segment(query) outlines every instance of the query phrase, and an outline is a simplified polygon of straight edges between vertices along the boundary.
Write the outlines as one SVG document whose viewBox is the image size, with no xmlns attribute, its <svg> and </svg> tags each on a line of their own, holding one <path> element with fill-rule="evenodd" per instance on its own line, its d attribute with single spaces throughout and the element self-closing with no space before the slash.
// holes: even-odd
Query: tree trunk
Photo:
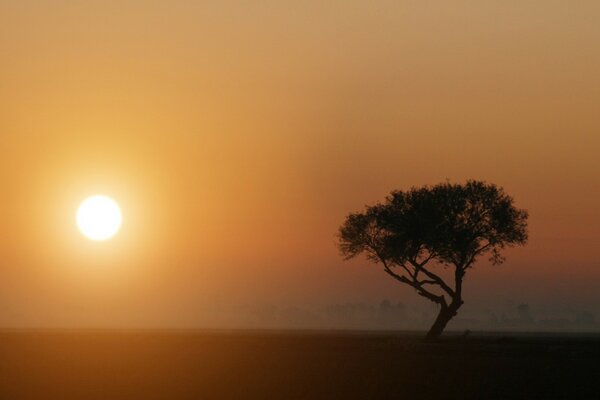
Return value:
<svg viewBox="0 0 600 400">
<path fill-rule="evenodd" d="M 448 306 L 442 306 L 438 315 L 432 326 L 426 335 L 426 339 L 430 340 L 438 338 L 443 332 L 448 322 L 456 315 L 458 310 L 462 304 L 462 301 L 458 300 L 459 301 L 454 301 Z"/>
</svg>

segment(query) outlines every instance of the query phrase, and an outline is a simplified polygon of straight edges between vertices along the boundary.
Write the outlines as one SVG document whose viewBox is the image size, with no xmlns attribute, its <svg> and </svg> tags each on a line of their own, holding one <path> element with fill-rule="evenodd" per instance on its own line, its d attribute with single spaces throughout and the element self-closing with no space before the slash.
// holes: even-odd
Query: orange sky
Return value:
<svg viewBox="0 0 600 400">
<path fill-rule="evenodd" d="M 133 325 L 182 326 L 217 323 L 220 309 L 265 304 L 312 306 L 348 302 L 378 302 L 383 298 L 418 302 L 413 292 L 390 281 L 379 269 L 360 260 L 344 264 L 334 247 L 336 230 L 346 214 L 383 198 L 390 190 L 450 180 L 483 179 L 502 185 L 530 215 L 530 244 L 509 252 L 507 264 L 493 268 L 483 263 L 467 277 L 465 303 L 515 301 L 600 305 L 595 285 L 600 279 L 600 112 L 600 2 L 537 1 L 521 2 L 442 1 L 247 2 L 23 1 L 0 2 L 0 234 L 0 326 L 110 326 Z M 87 241 L 75 230 L 74 213 L 81 199 L 98 191 L 113 196 L 123 206 L 124 230 L 112 241 L 100 244 Z"/>
</svg>

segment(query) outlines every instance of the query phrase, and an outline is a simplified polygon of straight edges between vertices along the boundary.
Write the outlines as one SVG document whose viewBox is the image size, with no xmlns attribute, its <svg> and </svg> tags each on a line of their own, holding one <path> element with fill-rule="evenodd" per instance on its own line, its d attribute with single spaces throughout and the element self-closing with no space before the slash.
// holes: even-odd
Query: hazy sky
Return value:
<svg viewBox="0 0 600 400">
<path fill-rule="evenodd" d="M 406 287 L 398 286 L 377 267 L 360 260 L 343 263 L 335 247 L 335 234 L 345 215 L 383 198 L 390 190 L 450 180 L 483 179 L 503 186 L 530 215 L 530 244 L 508 252 L 508 262 L 497 268 L 482 262 L 465 279 L 465 305 L 494 305 L 509 301 L 600 307 L 600 155 L 600 2 L 596 1 L 217 1 L 0 1 L 0 276 L 0 324 L 6 326 L 100 326 L 145 325 L 183 326 L 218 324 L 220 310 L 270 304 L 306 307 L 348 302 L 378 302 L 383 298 L 427 303 Z M 114 197 L 123 206 L 124 228 L 113 240 L 99 244 L 85 240 L 75 228 L 74 215 L 80 200 L 98 191 Z"/>
</svg>

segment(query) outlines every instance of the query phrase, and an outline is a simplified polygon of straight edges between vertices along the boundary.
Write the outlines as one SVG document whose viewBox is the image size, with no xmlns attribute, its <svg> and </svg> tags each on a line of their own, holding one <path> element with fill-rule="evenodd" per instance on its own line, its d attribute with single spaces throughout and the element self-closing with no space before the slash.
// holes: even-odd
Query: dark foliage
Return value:
<svg viewBox="0 0 600 400">
<path fill-rule="evenodd" d="M 440 305 L 440 314 L 428 336 L 433 337 L 439 336 L 447 323 L 455 314 L 462 304 L 462 282 L 466 272 L 480 256 L 487 254 L 495 265 L 504 261 L 500 251 L 508 246 L 523 245 L 527 240 L 527 211 L 515 208 L 512 198 L 495 185 L 479 181 L 468 181 L 465 185 L 446 183 L 403 191 L 394 191 L 387 197 L 385 202 L 367 207 L 364 212 L 350 214 L 339 230 L 339 248 L 347 260 L 363 253 L 372 261 L 382 264 L 386 272 L 397 280 L 414 288 L 419 294 Z M 432 264 L 453 268 L 454 284 L 450 285 L 431 269 Z"/>
</svg>

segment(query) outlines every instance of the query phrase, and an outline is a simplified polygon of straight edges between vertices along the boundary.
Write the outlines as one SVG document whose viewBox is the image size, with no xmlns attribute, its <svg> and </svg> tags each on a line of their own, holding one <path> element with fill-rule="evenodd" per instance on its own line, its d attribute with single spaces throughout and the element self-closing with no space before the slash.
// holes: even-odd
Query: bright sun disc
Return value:
<svg viewBox="0 0 600 400">
<path fill-rule="evenodd" d="M 95 195 L 84 200 L 79 207 L 77 212 L 76 219 L 77 225 L 82 234 L 91 240 L 100 241 L 106 240 L 112 237 L 119 231 L 122 221 L 121 211 L 119 205 L 112 199 L 106 196 L 100 195 Z"/>
</svg>

